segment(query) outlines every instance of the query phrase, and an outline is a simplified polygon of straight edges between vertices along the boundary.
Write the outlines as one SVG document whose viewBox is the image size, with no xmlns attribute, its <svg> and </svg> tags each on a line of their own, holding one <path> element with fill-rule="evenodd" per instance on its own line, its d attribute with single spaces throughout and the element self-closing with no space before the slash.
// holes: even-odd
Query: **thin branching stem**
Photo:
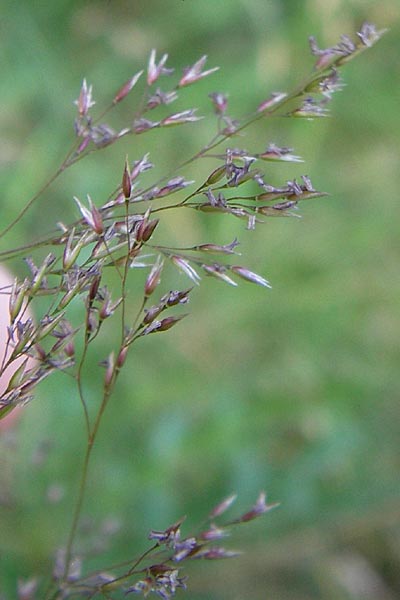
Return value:
<svg viewBox="0 0 400 600">
<path fill-rule="evenodd" d="M 82 408 L 86 434 L 86 446 L 66 543 L 61 575 L 53 576 L 45 593 L 45 600 L 78 597 L 81 592 L 91 599 L 98 595 L 109 599 L 136 575 L 144 574 L 144 579 L 127 592 L 155 592 L 166 597 L 174 596 L 176 587 L 185 587 L 184 578 L 177 575 L 181 560 L 196 558 L 223 558 L 234 554 L 217 547 L 206 548 L 211 538 L 219 532 L 213 521 L 232 504 L 233 495 L 211 513 L 209 531 L 200 531 L 198 537 L 182 539 L 180 533 L 181 520 L 162 532 L 152 530 L 148 539 L 157 541 L 137 558 L 121 562 L 108 568 L 118 569 L 119 575 L 101 579 L 102 570 L 80 577 L 71 576 L 81 518 L 86 497 L 93 454 L 103 419 L 130 348 L 135 341 L 151 333 L 166 331 L 187 315 L 163 315 L 171 308 L 186 303 L 192 288 L 162 293 L 148 306 L 149 296 L 157 296 L 165 257 L 196 284 L 201 280 L 197 270 L 236 286 L 235 276 L 265 287 L 271 287 L 266 279 L 241 266 L 215 261 L 214 254 L 235 254 L 236 239 L 226 247 L 210 243 L 185 247 L 160 245 L 150 240 L 160 220 L 149 217 L 179 208 L 221 211 L 247 220 L 248 229 L 254 228 L 259 214 L 267 216 L 283 215 L 300 200 L 325 195 L 314 190 L 309 178 L 303 175 L 300 183 L 294 179 L 284 189 L 270 186 L 259 169 L 253 170 L 251 164 L 258 158 L 272 158 L 261 154 L 247 155 L 247 149 L 218 155 L 212 151 L 260 121 L 275 116 L 326 116 L 325 105 L 332 89 L 339 89 L 336 70 L 350 57 L 373 43 L 380 34 L 368 23 L 358 35 L 362 43 L 352 44 L 345 36 L 338 47 L 322 51 L 311 45 L 318 58 L 316 69 L 288 94 L 274 94 L 253 112 L 235 120 L 225 114 L 228 101 L 213 99 L 217 114 L 217 131 L 204 146 L 144 189 L 140 189 L 140 174 L 152 167 L 146 154 L 132 165 L 135 172 L 130 173 L 127 158 L 122 183 L 109 196 L 106 203 L 98 209 L 88 197 L 88 208 L 75 197 L 82 217 L 65 227 L 61 225 L 61 233 L 49 233 L 39 241 L 0 252 L 2 261 L 48 246 L 55 246 L 62 259 L 51 252 L 38 268 L 30 257 L 28 263 L 33 276 L 10 287 L 11 323 L 0 371 L 24 355 L 35 356 L 39 366 L 21 370 L 11 382 L 8 399 L 0 408 L 12 409 L 16 397 L 21 403 L 29 397 L 30 388 L 47 374 L 47 369 L 64 370 L 74 378 Z M 92 88 L 84 82 L 77 102 L 79 115 L 75 125 L 78 138 L 57 170 L 0 234 L 0 239 L 8 234 L 61 174 L 71 166 L 129 134 L 135 135 L 151 129 L 197 121 L 194 108 L 176 113 L 160 121 L 150 121 L 142 117 L 160 103 L 167 104 L 178 95 L 182 87 L 212 73 L 215 69 L 204 71 L 205 56 L 185 71 L 178 84 L 168 94 L 157 88 L 156 95 L 149 98 L 149 89 L 159 76 L 171 73 L 165 66 L 166 54 L 157 63 L 154 50 L 149 61 L 147 82 L 134 117 L 140 121 L 116 133 L 101 121 L 124 96 L 124 90 L 93 120 L 90 114 Z M 84 379 L 92 344 L 98 337 L 104 320 L 112 315 L 118 307 L 120 339 L 114 342 L 114 349 L 102 363 L 106 368 L 101 398 L 95 410 L 89 407 L 85 392 Z M 176 176 L 182 169 L 204 158 L 222 161 L 203 183 L 182 199 L 163 205 L 163 198 L 187 187 L 191 182 Z M 83 328 L 83 347 L 76 363 L 72 339 L 81 328 L 73 328 L 66 315 L 70 303 L 76 298 L 84 299 L 86 310 Z M 130 268 L 151 266 L 142 295 L 137 298 L 135 314 L 131 307 L 131 295 L 128 287 Z M 239 517 L 226 522 L 221 528 L 247 522 L 274 507 L 265 503 L 266 495 L 261 493 L 255 505 Z M 36 327 L 26 315 L 33 298 L 51 295 L 50 305 Z M 106 266 L 117 272 L 120 297 L 113 303 L 107 286 L 99 287 Z M 259 186 L 261 193 L 252 195 L 240 194 L 232 190 L 251 180 Z M 285 201 L 275 205 L 258 206 L 257 200 L 268 202 L 282 197 Z M 288 160 L 287 149 L 278 147 L 280 159 Z M 159 563 L 143 565 L 150 556 Z M 164 585 L 173 591 L 165 596 Z M 142 253 L 147 247 L 151 250 L 149 255 Z M 94 584 L 89 578 L 99 575 Z M 289 158 L 299 163 L 295 154 Z M 201 202 L 204 194 L 209 202 Z M 12 360 L 6 353 L 11 350 Z"/>
</svg>

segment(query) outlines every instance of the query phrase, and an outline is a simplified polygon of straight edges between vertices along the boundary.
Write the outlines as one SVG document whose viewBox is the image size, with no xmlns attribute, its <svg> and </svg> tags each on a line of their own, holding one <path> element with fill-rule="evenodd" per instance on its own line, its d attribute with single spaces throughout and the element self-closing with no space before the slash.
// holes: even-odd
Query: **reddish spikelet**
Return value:
<svg viewBox="0 0 400 600">
<path fill-rule="evenodd" d="M 165 64 L 168 58 L 168 54 L 164 54 L 160 60 L 158 64 L 156 64 L 156 51 L 157 50 L 153 49 L 150 54 L 149 63 L 148 62 L 147 81 L 148 85 L 152 85 L 162 75 L 168 75 L 172 73 L 174 69 L 166 68 Z"/>
<path fill-rule="evenodd" d="M 89 109 L 96 103 L 92 99 L 92 88 L 91 84 L 88 88 L 88 86 L 85 78 L 83 81 L 78 99 L 74 101 L 78 108 L 79 115 L 82 117 L 87 116 Z"/>
<path fill-rule="evenodd" d="M 128 348 L 127 346 L 123 346 L 117 356 L 116 365 L 118 369 L 121 369 L 125 363 L 128 352 Z"/>
<path fill-rule="evenodd" d="M 114 352 L 111 352 L 109 356 L 107 357 L 106 366 L 106 370 L 104 382 L 107 389 L 110 386 L 113 380 L 115 371 L 115 363 Z"/>
<path fill-rule="evenodd" d="M 209 98 L 210 98 L 214 106 L 215 113 L 220 116 L 222 116 L 226 111 L 228 104 L 228 99 L 226 95 L 221 93 L 215 92 L 217 93 L 213 93 L 209 94 Z"/>
<path fill-rule="evenodd" d="M 271 287 L 270 283 L 265 279 L 259 275 L 243 267 L 239 266 L 233 266 L 229 269 L 242 278 L 248 281 L 264 287 L 272 288 Z"/>
<path fill-rule="evenodd" d="M 123 298 L 118 299 L 114 302 L 111 301 L 111 295 L 108 289 L 106 287 L 103 292 L 103 296 L 104 296 L 102 304 L 99 311 L 99 320 L 103 320 L 111 316 L 121 303 Z"/>
<path fill-rule="evenodd" d="M 73 358 L 75 354 L 75 349 L 73 341 L 72 340 L 68 342 L 67 342 L 65 346 L 64 347 L 64 351 L 67 357 Z"/>
<path fill-rule="evenodd" d="M 154 321 L 147 327 L 143 330 L 142 335 L 147 335 L 151 333 L 167 331 L 177 324 L 177 323 L 188 315 L 184 314 L 183 315 L 167 317 L 159 321 Z"/>
<path fill-rule="evenodd" d="M 207 55 L 204 55 L 195 63 L 191 66 L 185 68 L 182 76 L 179 82 L 178 87 L 183 87 L 191 84 L 205 77 L 218 70 L 219 70 L 219 67 L 215 67 L 205 71 L 202 70 L 207 60 Z"/>
<path fill-rule="evenodd" d="M 183 176 L 178 176 L 169 180 L 166 185 L 160 188 L 161 189 L 155 188 L 154 191 L 154 197 L 160 198 L 168 195 L 178 190 L 183 189 L 188 186 L 195 182 L 193 181 L 186 181 Z"/>
<path fill-rule="evenodd" d="M 149 221 L 142 231 L 141 238 L 143 242 L 147 242 L 151 237 L 153 233 L 159 222 L 159 219 L 154 219 L 150 221 Z"/>
<path fill-rule="evenodd" d="M 137 73 L 124 84 L 116 94 L 113 100 L 113 104 L 116 104 L 122 101 L 130 92 L 136 84 L 139 79 L 143 73 L 143 70 Z"/>
<path fill-rule="evenodd" d="M 176 267 L 186 274 L 197 286 L 200 280 L 200 277 L 195 269 L 190 265 L 189 261 L 182 257 L 177 255 L 172 255 L 170 259 Z"/>
<path fill-rule="evenodd" d="M 270 504 L 266 504 L 266 496 L 265 492 L 261 492 L 254 506 L 247 512 L 242 515 L 237 519 L 233 522 L 238 523 L 246 522 L 252 520 L 253 520 L 263 514 L 275 508 L 280 505 L 278 503 Z"/>
<path fill-rule="evenodd" d="M 23 284 L 19 284 L 17 279 L 15 279 L 12 287 L 11 292 L 9 299 L 9 307 L 10 321 L 12 325 L 19 314 L 22 308 L 24 299 L 26 294 L 29 287 L 29 283 L 26 279 Z"/>
<path fill-rule="evenodd" d="M 145 297 L 149 297 L 153 293 L 155 289 L 159 284 L 161 279 L 161 273 L 163 268 L 164 262 L 159 255 L 151 270 L 148 276 L 146 281 L 144 290 L 145 294 Z"/>
<path fill-rule="evenodd" d="M 86 135 L 81 142 L 78 147 L 76 151 L 76 155 L 79 155 L 83 153 L 84 151 L 88 146 L 91 140 L 90 136 Z"/>
<path fill-rule="evenodd" d="M 204 187 L 212 185 L 216 183 L 222 179 L 226 173 L 226 167 L 224 164 L 223 166 L 217 167 L 208 177 L 204 185 L 202 186 Z"/>
<path fill-rule="evenodd" d="M 130 174 L 131 180 L 132 182 L 143 172 L 153 167 L 152 163 L 149 162 L 148 157 L 149 159 L 149 154 L 145 154 L 142 159 L 139 160 L 134 162 L 131 169 Z"/>
<path fill-rule="evenodd" d="M 240 244 L 235 237 L 233 242 L 227 245 L 207 244 L 202 244 L 193 248 L 194 249 L 203 252 L 215 253 L 230 254 L 240 254 L 233 249 Z"/>
<path fill-rule="evenodd" d="M 163 305 L 155 305 L 157 306 L 153 306 L 145 311 L 145 315 L 143 319 L 143 323 L 147 325 L 153 322 L 165 308 Z"/>
<path fill-rule="evenodd" d="M 213 519 L 221 515 L 229 509 L 236 500 L 237 498 L 237 494 L 232 494 L 226 498 L 221 502 L 210 512 L 209 517 L 211 519 Z"/>
<path fill-rule="evenodd" d="M 98 234 L 102 234 L 104 230 L 102 217 L 100 212 L 97 208 L 93 203 L 89 195 L 88 197 L 89 209 L 83 206 L 77 197 L 73 197 L 84 219 L 89 226 Z"/>
<path fill-rule="evenodd" d="M 132 189 L 131 175 L 129 167 L 128 158 L 126 158 L 123 174 L 122 179 L 122 189 L 124 196 L 124 197 L 127 201 L 130 198 Z"/>
<path fill-rule="evenodd" d="M 212 524 L 208 530 L 201 532 L 200 537 L 202 540 L 207 541 L 213 541 L 221 539 L 229 536 L 229 532 L 227 531 L 225 527 L 218 527 Z"/>
<path fill-rule="evenodd" d="M 99 288 L 101 277 L 99 276 L 95 276 L 90 286 L 88 297 L 90 303 L 92 303 L 95 299 Z"/>
<path fill-rule="evenodd" d="M 196 109 L 189 109 L 184 111 L 171 115 L 165 118 L 160 122 L 160 126 L 174 126 L 186 123 L 195 122 L 200 120 L 204 117 L 199 117 L 195 115 Z"/>
<path fill-rule="evenodd" d="M 208 275 L 215 277 L 235 287 L 237 286 L 237 283 L 229 277 L 226 273 L 227 268 L 224 266 L 216 263 L 212 265 L 203 264 L 203 268 Z"/>
<path fill-rule="evenodd" d="M 287 93 L 279 92 L 273 92 L 270 97 L 261 103 L 257 108 L 257 112 L 263 112 L 272 108 L 277 105 L 283 100 L 287 97 Z"/>
<path fill-rule="evenodd" d="M 178 316 L 173 316 L 167 317 L 161 320 L 160 323 L 159 328 L 158 326 L 157 331 L 166 331 L 170 329 L 174 326 L 187 315 L 182 315 Z"/>
<path fill-rule="evenodd" d="M 214 547 L 202 549 L 197 552 L 193 554 L 193 558 L 198 559 L 215 560 L 227 558 L 232 558 L 241 555 L 241 552 L 237 551 L 233 551 L 227 550 L 222 547 Z"/>
</svg>

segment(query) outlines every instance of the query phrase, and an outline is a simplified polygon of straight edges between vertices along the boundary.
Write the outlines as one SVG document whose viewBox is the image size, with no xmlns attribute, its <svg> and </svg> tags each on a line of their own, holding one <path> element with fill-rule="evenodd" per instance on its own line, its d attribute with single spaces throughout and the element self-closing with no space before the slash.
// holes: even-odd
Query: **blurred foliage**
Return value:
<svg viewBox="0 0 400 600">
<path fill-rule="evenodd" d="M 221 71 L 185 92 L 184 103 L 211 114 L 207 93 L 215 91 L 229 92 L 232 113 L 244 114 L 272 92 L 290 87 L 312 68 L 306 38 L 313 33 L 323 48 L 336 42 L 341 33 L 353 33 L 365 19 L 391 30 L 377 46 L 343 69 L 348 87 L 332 101 L 332 118 L 307 123 L 282 119 L 258 125 L 241 144 L 262 150 L 268 142 L 292 146 L 307 162 L 299 168 L 274 165 L 267 171 L 275 185 L 304 172 L 332 197 L 308 203 L 302 210 L 303 219 L 271 220 L 251 233 L 228 218 L 202 219 L 185 210 L 164 222 L 164 236 L 194 243 L 240 241 L 245 264 L 273 282 L 272 292 L 244 284 L 235 290 L 210 279 L 195 291 L 189 310 L 194 315 L 165 336 L 151 336 L 136 347 L 103 426 L 90 481 L 85 537 L 115 517 L 123 526 L 109 547 L 108 562 L 134 555 L 146 546 L 145 537 L 151 527 L 161 529 L 188 513 L 188 529 L 202 519 L 212 505 L 234 489 L 245 508 L 263 488 L 282 507 L 259 522 L 236 545 L 246 548 L 246 556 L 230 562 L 192 566 L 189 597 L 197 599 L 393 599 L 400 595 L 399 366 L 400 352 L 398 205 L 399 8 L 397 0 L 312 0 L 296 3 L 291 0 L 232 0 L 223 3 L 204 0 L 58 0 L 53 3 L 1 0 L 2 96 L 0 155 L 3 223 L 7 223 L 59 165 L 73 137 L 74 101 L 84 76 L 93 84 L 95 100 L 101 108 L 124 81 L 144 65 L 152 47 L 170 54 L 170 63 L 179 69 L 207 53 L 210 66 L 221 65 Z M 2 502 L 0 514 L 0 591 L 10 592 L 16 578 L 44 568 L 55 547 L 64 542 L 83 449 L 81 409 L 66 380 L 53 378 L 43 384 L 35 401 L 27 409 L 15 437 L 0 439 Z M 132 160 L 149 149 L 160 173 L 197 150 L 213 133 L 211 122 L 170 131 L 161 142 L 158 134 L 131 139 L 89 157 L 61 177 L 4 243 L 13 246 L 77 215 L 72 195 L 103 200 L 119 181 L 126 152 Z M 130 118 L 135 95 L 117 109 L 115 119 Z M 201 180 L 199 165 L 188 168 L 187 177 Z M 96 402 L 96 376 L 86 383 Z M 49 501 L 59 489 L 65 492 L 57 503 Z M 10 267 L 23 274 L 25 266 L 17 262 Z"/>
</svg>

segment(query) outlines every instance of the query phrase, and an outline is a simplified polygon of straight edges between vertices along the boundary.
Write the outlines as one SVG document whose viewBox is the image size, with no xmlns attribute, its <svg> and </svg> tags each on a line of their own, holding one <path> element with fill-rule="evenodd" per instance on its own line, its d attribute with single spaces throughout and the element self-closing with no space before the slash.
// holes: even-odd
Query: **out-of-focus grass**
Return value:
<svg viewBox="0 0 400 600">
<path fill-rule="evenodd" d="M 398 8 L 395 0 L 376 2 L 314 0 L 306 3 L 250 0 L 211 3 L 204 0 L 62 2 L 40 6 L 21 0 L 18 4 L 2 1 L 3 69 L 0 149 L 3 223 L 7 223 L 58 165 L 72 139 L 73 105 L 84 75 L 94 86 L 95 98 L 101 107 L 123 81 L 145 64 L 151 47 L 170 52 L 171 64 L 179 68 L 208 53 L 210 65 L 221 64 L 221 72 L 186 91 L 187 104 L 210 110 L 206 96 L 211 90 L 229 92 L 233 112 L 245 113 L 271 92 L 297 82 L 313 63 L 307 52 L 306 36 L 314 32 L 323 47 L 335 42 L 341 33 L 352 33 L 365 18 L 391 30 L 380 43 L 343 70 L 348 87 L 332 101 L 332 118 L 317 122 L 295 122 L 283 119 L 258 125 L 241 144 L 262 149 L 270 141 L 294 147 L 308 162 L 297 169 L 274 165 L 266 171 L 274 184 L 306 171 L 317 188 L 329 191 L 332 197 L 304 204 L 301 219 L 270 220 L 252 233 L 226 218 L 202 220 L 186 211 L 167 221 L 161 234 L 170 239 L 226 243 L 239 236 L 246 265 L 272 280 L 271 292 L 244 284 L 235 290 L 208 279 L 193 295 L 189 311 L 194 315 L 165 336 L 151 336 L 135 348 L 103 425 L 91 477 L 86 512 L 95 528 L 112 515 L 124 522 L 108 558 L 111 562 L 144 547 L 147 529 L 164 527 L 186 512 L 190 526 L 200 520 L 212 504 L 235 489 L 245 508 L 262 488 L 283 505 L 246 533 L 247 558 L 191 570 L 192 598 L 327 598 L 396 597 L 399 592 L 399 457 L 399 318 L 398 167 Z M 63 378 L 47 381 L 27 411 L 12 446 L 2 440 L 3 486 L 11 501 L 1 509 L 1 585 L 9 591 L 16 577 L 43 567 L 55 546 L 64 542 L 84 445 L 79 402 Z M 203 125 L 174 130 L 163 142 L 144 135 L 92 156 L 62 177 L 33 209 L 6 244 L 11 245 L 53 227 L 56 221 L 75 217 L 72 196 L 89 194 L 100 203 L 119 180 L 126 152 L 132 160 L 150 149 L 160 171 L 197 150 L 213 132 Z M 49 486 L 61 485 L 66 495 L 55 505 L 46 501 Z M 121 121 L 131 114 L 135 96 L 119 107 Z M 37 460 L 38 449 L 44 441 L 51 446 L 42 463 Z M 86 380 L 92 402 L 96 401 L 96 380 Z M 198 179 L 197 167 L 190 167 L 188 177 Z M 359 578 L 366 582 L 367 596 L 360 591 Z M 21 263 L 12 267 L 22 274 Z"/>
</svg>

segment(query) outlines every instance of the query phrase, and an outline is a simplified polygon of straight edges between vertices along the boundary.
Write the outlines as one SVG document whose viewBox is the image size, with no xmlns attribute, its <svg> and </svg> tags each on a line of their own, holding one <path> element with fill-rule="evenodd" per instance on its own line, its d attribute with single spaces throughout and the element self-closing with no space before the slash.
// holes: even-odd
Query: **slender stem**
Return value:
<svg viewBox="0 0 400 600">
<path fill-rule="evenodd" d="M 55 172 L 46 182 L 39 190 L 28 202 L 25 206 L 18 214 L 12 222 L 7 225 L 5 229 L 0 232 L 0 239 L 4 237 L 18 222 L 26 213 L 37 200 L 50 186 L 65 170 L 75 162 L 71 158 L 76 150 L 77 146 L 76 141 L 68 152 L 61 164 Z"/>
<path fill-rule="evenodd" d="M 125 335 L 126 313 L 126 286 L 129 264 L 131 248 L 130 232 L 129 227 L 129 199 L 125 199 L 125 219 L 127 235 L 127 249 L 126 260 L 124 264 L 124 267 L 122 279 L 122 307 L 121 330 L 121 346 L 123 343 Z"/>
<path fill-rule="evenodd" d="M 85 338 L 85 344 L 82 355 L 79 365 L 76 377 L 77 384 L 79 397 L 81 402 L 84 413 L 85 422 L 87 435 L 87 439 L 89 439 L 90 433 L 90 422 L 88 409 L 86 401 L 83 393 L 82 376 L 83 368 L 88 348 L 88 343 Z"/>
<path fill-rule="evenodd" d="M 79 523 L 87 485 L 89 467 L 95 440 L 96 440 L 100 424 L 118 374 L 118 369 L 114 367 L 111 382 L 105 386 L 102 401 L 100 406 L 91 432 L 88 437 L 87 446 L 83 464 L 77 500 L 75 505 L 72 522 L 67 541 L 65 559 L 65 567 L 63 577 L 64 582 L 67 578 L 72 557 L 73 546 Z"/>
<path fill-rule="evenodd" d="M 131 575 L 140 572 L 136 570 L 139 564 L 155 550 L 160 547 L 158 543 L 157 543 L 146 550 L 132 563 L 132 559 L 127 560 L 107 566 L 107 570 L 112 572 L 113 571 L 124 568 L 130 566 L 129 573 Z M 97 569 L 99 570 L 93 571 L 78 579 L 74 583 L 75 585 L 79 585 L 92 578 L 104 572 L 104 569 Z"/>
<path fill-rule="evenodd" d="M 136 560 L 132 566 L 127 572 L 120 576 L 115 578 L 108 582 L 103 584 L 97 591 L 105 592 L 108 587 L 114 586 L 116 582 L 121 582 L 128 579 L 133 575 L 139 573 L 136 570 L 137 566 L 150 554 L 159 547 L 159 543 L 154 545 L 147 550 Z M 139 572 L 143 572 L 142 568 Z"/>
<path fill-rule="evenodd" d="M 155 545 L 151 547 L 142 554 L 133 564 L 128 572 L 131 576 L 135 570 L 140 563 L 151 553 L 159 547 L 159 545 L 157 542 Z"/>
<path fill-rule="evenodd" d="M 24 207 L 18 214 L 0 233 L 0 239 L 4 237 L 19 221 L 36 201 L 50 186 L 64 170 L 64 162 L 57 170 L 54 174 L 40 189 L 28 202 Z"/>
<path fill-rule="evenodd" d="M 64 582 L 67 579 L 72 556 L 72 551 L 74 540 L 79 522 L 86 489 L 89 465 L 93 446 L 93 438 L 90 438 L 87 446 L 83 464 L 77 500 L 74 510 L 72 522 L 66 546 L 65 561 L 65 567 L 63 577 Z"/>
</svg>

